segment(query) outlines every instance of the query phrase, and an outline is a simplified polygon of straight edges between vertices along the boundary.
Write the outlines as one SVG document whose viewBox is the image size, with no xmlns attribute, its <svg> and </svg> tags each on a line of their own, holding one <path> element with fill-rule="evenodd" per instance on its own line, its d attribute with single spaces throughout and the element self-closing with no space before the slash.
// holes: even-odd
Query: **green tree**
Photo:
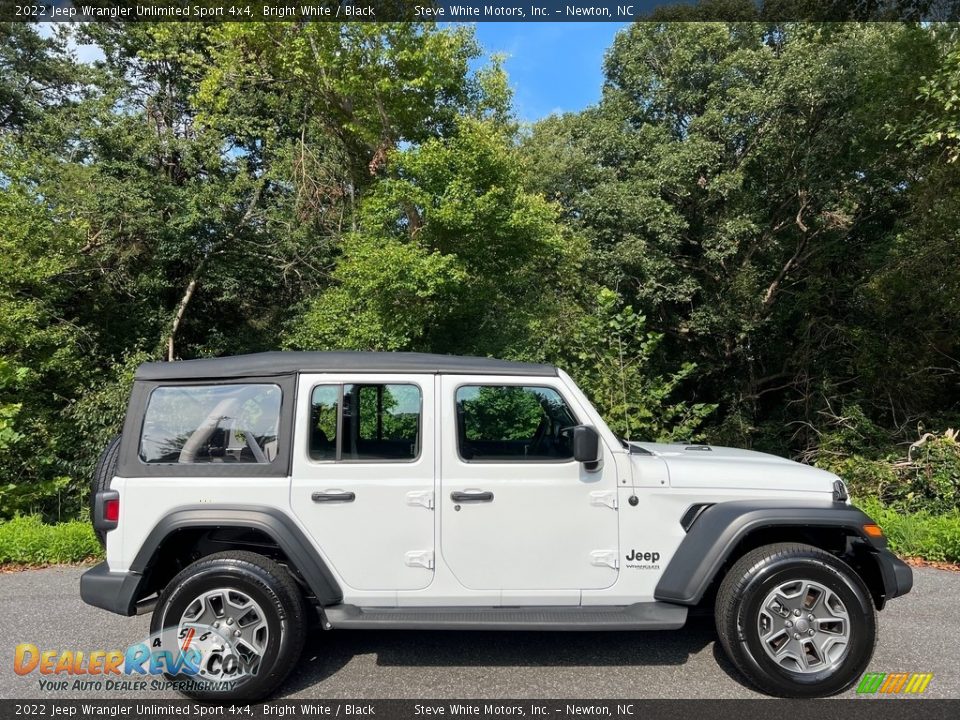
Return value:
<svg viewBox="0 0 960 720">
<path fill-rule="evenodd" d="M 22 438 L 21 434 L 16 431 L 15 426 L 16 417 L 21 408 L 21 403 L 3 402 L 0 406 L 0 453 L 7 451 L 12 445 Z M 9 362 L 0 357 L 0 391 L 7 391 L 24 374 L 23 369 L 16 370 L 10 366 Z"/>
<path fill-rule="evenodd" d="M 78 325 L 70 309 L 71 287 L 65 279 L 80 271 L 73 255 L 81 238 L 78 228 L 45 205 L 43 196 L 33 187 L 24 162 L 11 151 L 0 158 L 0 175 L 7 185 L 0 194 L 0 288 L 0 517 L 7 517 L 16 512 L 43 512 L 52 517 L 73 516 L 83 504 L 78 488 L 68 488 L 69 453 L 63 445 L 67 435 L 62 415 L 67 398 L 73 396 L 96 369 L 86 353 L 91 346 L 91 335 Z"/>
<path fill-rule="evenodd" d="M 840 425 L 861 439 L 851 452 L 879 463 L 890 453 L 873 449 L 921 420 L 933 430 L 956 426 L 960 404 L 960 328 L 954 310 L 960 300 L 960 164 L 956 160 L 958 34 L 952 25 L 644 22 L 621 31 L 607 56 L 603 100 L 583 113 L 547 118 L 522 135 L 511 113 L 509 85 L 497 58 L 474 70 L 481 53 L 471 31 L 427 24 L 237 23 L 90 24 L 42 36 L 29 24 L 0 25 L 0 407 L 0 515 L 34 509 L 51 517 L 83 512 L 87 474 L 108 437 L 118 430 L 135 367 L 142 360 L 228 354 L 278 347 L 425 350 L 556 362 L 582 384 L 617 431 L 637 438 L 688 439 L 698 435 L 802 452 L 821 463 L 833 450 Z M 942 485 L 956 476 L 932 444 L 910 487 L 930 470 Z M 70 38 L 99 45 L 105 60 L 78 64 L 68 50 Z M 726 12 L 748 18 L 752 4 L 719 0 Z M 411 418 L 389 416 L 405 434 Z"/>
<path fill-rule="evenodd" d="M 44 483 L 70 476 L 68 515 L 83 507 L 86 477 L 108 437 L 118 430 L 135 365 L 143 360 L 250 352 L 274 347 L 294 308 L 330 285 L 329 272 L 341 254 L 342 238 L 353 226 L 353 205 L 383 174 L 390 149 L 401 143 L 420 142 L 448 131 L 459 113 L 500 121 L 504 83 L 495 66 L 473 73 L 468 64 L 478 53 L 469 31 L 414 24 L 383 25 L 279 24 L 220 25 L 145 23 L 128 26 L 97 24 L 61 30 L 45 40 L 30 25 L 3 25 L 0 58 L 0 243 L 5 261 L 0 271 L 0 350 L 13 366 L 29 370 L 0 396 L 21 408 L 16 420 L 21 446 L 0 460 L 0 472 L 19 487 L 48 488 Z M 92 66 L 75 63 L 67 48 L 67 36 L 97 45 L 106 57 Z M 36 510 L 56 514 L 63 506 L 60 491 L 37 495 Z"/>
<path fill-rule="evenodd" d="M 934 171 L 932 160 L 903 147 L 891 127 L 903 128 L 912 121 L 922 80 L 941 60 L 930 28 L 903 25 L 716 23 L 639 23 L 620 33 L 607 57 L 605 91 L 599 105 L 578 115 L 551 118 L 538 124 L 526 145 L 532 187 L 563 204 L 566 219 L 591 242 L 588 270 L 601 284 L 617 290 L 663 339 L 655 368 L 665 373 L 692 361 L 698 367 L 683 387 L 687 398 L 720 405 L 714 437 L 796 450 L 816 441 L 815 426 L 830 400 L 839 394 L 863 403 L 874 416 L 889 424 L 936 406 L 947 408 L 958 400 L 948 377 L 925 376 L 922 400 L 905 377 L 891 387 L 890 377 L 911 362 L 930 368 L 930 352 L 956 348 L 952 331 L 907 349 L 908 339 L 892 344 L 882 322 L 900 313 L 896 326 L 929 322 L 863 287 L 885 271 L 901 228 L 920 226 L 925 210 L 912 191 Z M 946 204 L 923 234 L 946 228 Z"/>
<path fill-rule="evenodd" d="M 610 289 L 602 288 L 598 293 L 592 312 L 583 315 L 573 329 L 553 340 L 557 346 L 546 349 L 575 380 L 597 407 L 612 430 L 626 439 L 670 441 L 689 441 L 701 439 L 703 422 L 716 409 L 716 405 L 691 401 L 684 386 L 697 368 L 693 362 L 683 362 L 673 371 L 661 373 L 662 360 L 658 357 L 663 335 L 646 329 L 647 321 Z"/>
<path fill-rule="evenodd" d="M 463 414 L 467 440 L 498 441 L 529 440 L 533 438 L 545 414 L 540 397 L 528 388 L 507 386 L 499 387 L 482 386 L 478 389 L 475 395 L 458 401 L 458 411 Z"/>
<path fill-rule="evenodd" d="M 66 51 L 65 35 L 62 31 L 44 39 L 31 24 L 7 22 L 0 24 L 0 133 L 21 132 L 34 123 L 41 122 L 46 114 L 64 103 L 77 88 L 78 75 L 76 66 Z"/>
<path fill-rule="evenodd" d="M 292 347 L 378 349 L 382 350 L 413 349 L 455 353 L 506 354 L 521 352 L 535 342 L 536 326 L 561 310 L 562 284 L 573 268 L 580 246 L 558 222 L 557 208 L 539 195 L 525 190 L 519 160 L 502 127 L 492 120 L 460 118 L 455 135 L 396 151 L 390 155 L 391 172 L 369 191 L 360 208 L 358 229 L 344 241 L 343 255 L 332 273 L 335 284 L 308 304 L 304 316 L 292 325 L 288 344 Z"/>
<path fill-rule="evenodd" d="M 910 129 L 907 139 L 917 145 L 942 151 L 947 161 L 954 164 L 960 157 L 960 36 L 960 29 L 953 24 L 942 26 L 933 26 L 933 34 L 940 43 L 941 60 L 929 75 L 924 75 L 920 88 L 920 97 L 924 105 Z"/>
</svg>

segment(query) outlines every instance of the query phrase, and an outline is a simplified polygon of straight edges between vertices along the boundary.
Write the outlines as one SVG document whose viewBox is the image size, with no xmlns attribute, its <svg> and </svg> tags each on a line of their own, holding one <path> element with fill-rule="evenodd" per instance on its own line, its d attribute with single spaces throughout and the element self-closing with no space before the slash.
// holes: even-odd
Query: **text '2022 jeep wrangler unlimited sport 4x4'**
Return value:
<svg viewBox="0 0 960 720">
<path fill-rule="evenodd" d="M 463 357 L 399 353 L 277 353 L 143 365 L 138 369 L 122 435 L 106 449 L 94 477 L 93 522 L 106 541 L 106 561 L 83 575 L 80 591 L 85 602 L 126 616 L 153 607 L 151 630 L 167 654 L 169 677 L 192 677 L 184 691 L 196 697 L 225 700 L 262 698 L 277 688 L 299 658 L 309 618 L 318 617 L 323 629 L 371 628 L 601 630 L 677 629 L 683 626 L 690 608 L 713 602 L 719 639 L 737 668 L 762 691 L 781 696 L 823 696 L 846 690 L 868 666 L 876 638 L 875 608 L 911 589 L 912 571 L 887 550 L 881 530 L 849 503 L 843 482 L 827 472 L 761 453 L 707 446 L 624 442 L 614 435 L 570 377 L 552 366 Z"/>
</svg>

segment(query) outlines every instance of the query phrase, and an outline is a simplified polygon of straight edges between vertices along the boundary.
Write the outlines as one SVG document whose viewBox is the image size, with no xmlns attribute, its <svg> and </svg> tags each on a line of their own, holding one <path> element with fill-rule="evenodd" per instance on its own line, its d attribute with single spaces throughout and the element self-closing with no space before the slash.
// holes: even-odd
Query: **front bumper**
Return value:
<svg viewBox="0 0 960 720">
<path fill-rule="evenodd" d="M 143 578 L 142 574 L 131 572 L 111 572 L 107 563 L 103 562 L 84 573 L 80 579 L 80 592 L 82 600 L 87 604 L 122 615 L 129 616 L 136 614 L 138 594 Z"/>
<path fill-rule="evenodd" d="M 875 553 L 876 561 L 881 573 L 884 589 L 884 599 L 888 600 L 909 593 L 913 585 L 913 574 L 911 568 L 887 549 L 883 549 Z"/>
</svg>

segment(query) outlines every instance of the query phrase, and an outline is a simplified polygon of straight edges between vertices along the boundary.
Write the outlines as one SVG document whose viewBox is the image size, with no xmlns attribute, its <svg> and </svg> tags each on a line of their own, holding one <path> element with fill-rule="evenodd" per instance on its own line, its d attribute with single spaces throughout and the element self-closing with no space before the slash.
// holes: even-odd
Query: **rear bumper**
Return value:
<svg viewBox="0 0 960 720">
<path fill-rule="evenodd" d="M 881 575 L 883 583 L 885 601 L 909 593 L 913 585 L 913 574 L 911 568 L 886 548 L 876 553 L 876 559 Z"/>
<path fill-rule="evenodd" d="M 80 579 L 80 592 L 82 600 L 87 604 L 122 615 L 129 616 L 136 614 L 136 607 L 139 589 L 143 578 L 142 574 L 130 572 L 111 572 L 106 562 L 103 562 L 84 573 Z"/>
</svg>

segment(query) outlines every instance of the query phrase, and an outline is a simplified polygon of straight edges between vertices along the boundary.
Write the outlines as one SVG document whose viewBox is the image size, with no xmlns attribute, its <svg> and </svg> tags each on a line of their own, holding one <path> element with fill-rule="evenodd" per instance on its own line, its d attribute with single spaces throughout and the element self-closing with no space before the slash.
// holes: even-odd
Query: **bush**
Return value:
<svg viewBox="0 0 960 720">
<path fill-rule="evenodd" d="M 949 429 L 942 434 L 927 433 L 911 446 L 907 460 L 897 466 L 908 490 L 907 496 L 903 499 L 908 503 L 918 504 L 932 512 L 944 512 L 960 508 L 960 444 L 957 431 Z"/>
<path fill-rule="evenodd" d="M 0 564 L 44 565 L 77 562 L 102 555 L 101 548 L 90 523 L 82 521 L 74 521 L 52 525 L 44 524 L 38 515 L 16 517 L 6 522 L 0 522 Z"/>
<path fill-rule="evenodd" d="M 934 515 L 926 511 L 907 513 L 885 506 L 875 498 L 864 498 L 855 500 L 855 504 L 880 525 L 887 537 L 890 549 L 901 555 L 917 557 L 927 560 L 938 561 L 960 562 L 960 511 L 955 509 L 942 515 Z"/>
<path fill-rule="evenodd" d="M 903 451 L 876 452 L 872 456 L 860 448 L 852 449 L 836 442 L 839 433 L 826 434 L 816 457 L 816 465 L 843 478 L 855 497 L 874 497 L 884 505 L 906 513 L 923 511 L 938 514 L 960 510 L 960 444 L 957 431 L 949 429 L 942 433 L 925 433 L 908 448 L 905 458 Z"/>
</svg>

